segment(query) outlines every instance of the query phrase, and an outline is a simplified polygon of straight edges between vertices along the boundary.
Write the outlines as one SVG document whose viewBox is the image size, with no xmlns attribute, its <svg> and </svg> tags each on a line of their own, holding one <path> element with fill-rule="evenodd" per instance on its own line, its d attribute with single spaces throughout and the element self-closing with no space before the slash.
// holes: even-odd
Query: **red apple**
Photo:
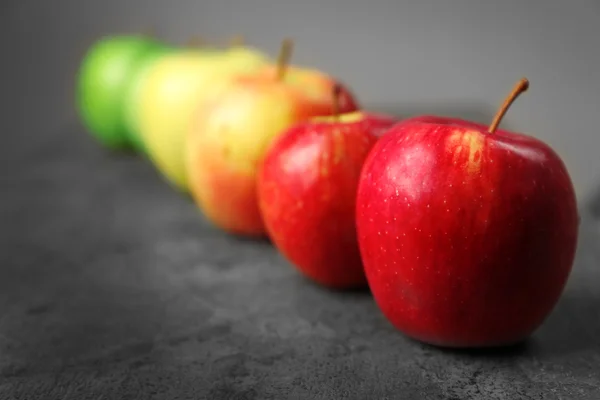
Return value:
<svg viewBox="0 0 600 400">
<path fill-rule="evenodd" d="M 276 140 L 264 159 L 257 178 L 257 190 L 261 214 L 269 236 L 281 253 L 301 272 L 318 283 L 328 287 L 340 289 L 367 286 L 356 237 L 355 216 L 356 192 L 361 168 L 368 153 L 381 134 L 397 121 L 387 116 L 357 111 L 351 113 L 317 118 L 294 126 Z"/>
<path fill-rule="evenodd" d="M 393 325 L 410 337 L 435 345 L 451 347 L 487 347 L 514 344 L 527 338 L 544 320 L 558 301 L 572 268 L 578 233 L 578 211 L 573 185 L 563 161 L 547 144 L 531 136 L 496 129 L 505 112 L 516 97 L 528 87 L 528 80 L 522 79 L 507 99 L 489 128 L 478 123 L 444 117 L 426 116 L 407 120 L 397 125 L 375 144 L 365 163 L 359 183 L 357 203 L 357 231 L 367 279 L 378 306 Z"/>
</svg>

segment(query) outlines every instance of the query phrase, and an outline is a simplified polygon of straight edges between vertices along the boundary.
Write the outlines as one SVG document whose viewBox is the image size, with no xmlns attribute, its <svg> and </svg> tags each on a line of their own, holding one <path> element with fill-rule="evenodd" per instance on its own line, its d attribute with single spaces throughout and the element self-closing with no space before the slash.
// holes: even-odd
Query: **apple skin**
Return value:
<svg viewBox="0 0 600 400">
<path fill-rule="evenodd" d="M 256 177 L 258 168 L 272 141 L 291 126 L 315 116 L 330 115 L 334 112 L 332 89 L 337 82 L 331 77 L 319 71 L 290 66 L 283 80 L 277 80 L 274 66 L 267 66 L 256 73 L 239 75 L 232 80 L 227 88 L 199 107 L 187 140 L 186 159 L 190 190 L 193 198 L 203 213 L 214 225 L 231 234 L 244 236 L 263 237 L 267 235 L 259 208 L 256 190 Z M 343 88 L 340 94 L 340 113 L 358 110 L 358 105 L 348 88 Z"/>
<path fill-rule="evenodd" d="M 268 152 L 260 168 L 257 181 L 257 189 L 261 213 L 269 236 L 281 253 L 303 274 L 321 285 L 335 289 L 347 289 L 367 286 L 357 241 L 355 221 L 356 194 L 359 175 L 366 156 L 381 134 L 396 124 L 396 118 L 358 111 L 336 117 L 321 117 L 294 126 L 276 140 Z"/>
<path fill-rule="evenodd" d="M 171 187 L 182 193 L 189 193 L 187 173 L 184 160 L 186 136 L 198 105 L 213 92 L 218 92 L 234 75 L 258 70 L 264 65 L 268 63 L 268 59 L 259 53 L 249 53 L 244 57 L 229 58 L 227 52 L 202 51 L 197 49 L 186 49 L 162 58 L 146 71 L 137 91 L 136 97 L 139 101 L 130 110 L 131 119 L 137 121 L 142 140 L 146 147 L 149 158 Z"/>
<path fill-rule="evenodd" d="M 90 47 L 84 57 L 77 76 L 76 91 L 76 107 L 82 121 L 87 130 L 100 142 L 105 146 L 112 149 L 123 149 L 135 147 L 135 143 L 130 140 L 130 127 L 124 115 L 125 101 L 130 80 L 134 77 L 137 69 L 144 64 L 146 57 L 151 57 L 168 49 L 166 45 L 150 37 L 132 35 L 128 36 L 105 36 Z"/>
<path fill-rule="evenodd" d="M 123 104 L 125 123 L 127 127 L 127 133 L 129 144 L 140 153 L 147 154 L 147 149 L 143 140 L 142 127 L 141 122 L 137 119 L 138 113 L 138 108 L 142 100 L 144 86 L 148 77 L 156 64 L 164 57 L 175 53 L 182 50 L 174 47 L 166 47 L 146 54 L 143 61 L 138 66 L 130 78 L 126 89 Z"/>
<path fill-rule="evenodd" d="M 359 244 L 367 278 L 375 300 L 382 312 L 394 326 L 408 336 L 433 345 L 448 347 L 488 347 L 509 345 L 523 341 L 539 327 L 557 303 L 572 268 L 578 236 L 578 212 L 574 188 L 566 168 L 559 156 L 545 143 L 527 135 L 500 130 L 489 134 L 487 126 L 458 119 L 432 116 L 420 116 L 400 122 L 376 143 L 366 160 L 361 174 L 357 199 L 357 227 Z"/>
<path fill-rule="evenodd" d="M 126 93 L 126 98 L 124 102 L 126 122 L 129 128 L 128 129 L 129 140 L 139 152 L 147 153 L 147 148 L 144 142 L 143 133 L 146 128 L 144 115 L 149 113 L 145 113 L 144 107 L 147 107 L 148 101 L 165 101 L 164 109 L 168 109 L 170 104 L 168 101 L 174 95 L 167 93 L 151 93 L 147 93 L 148 85 L 156 71 L 156 66 L 166 55 L 172 58 L 182 54 L 192 54 L 201 55 L 208 60 L 212 56 L 215 60 L 221 57 L 222 59 L 225 52 L 219 49 L 211 47 L 200 47 L 186 46 L 184 47 L 163 48 L 163 51 L 152 52 L 145 57 L 144 63 L 137 68 L 135 73 L 130 79 Z M 241 53 L 241 57 L 246 56 L 246 61 L 256 54 L 250 52 Z M 180 97 L 186 99 L 184 93 L 179 93 Z M 161 113 L 152 113 L 160 117 Z M 239 60 L 239 62 L 244 62 L 244 60 Z M 170 82 L 173 88 L 173 82 Z"/>
</svg>

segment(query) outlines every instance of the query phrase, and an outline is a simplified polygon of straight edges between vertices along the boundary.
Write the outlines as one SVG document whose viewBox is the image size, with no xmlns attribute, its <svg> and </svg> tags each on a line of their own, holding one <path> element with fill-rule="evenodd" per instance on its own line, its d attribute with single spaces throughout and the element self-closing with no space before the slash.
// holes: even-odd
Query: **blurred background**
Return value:
<svg viewBox="0 0 600 400">
<path fill-rule="evenodd" d="M 4 0 L 1 5 L 0 42 L 2 49 L 0 102 L 4 117 L 0 124 L 11 131 L 3 134 L 25 136 L 51 135 L 62 129 L 72 129 L 78 122 L 73 106 L 74 76 L 85 51 L 100 35 L 138 32 L 153 27 L 160 39 L 183 44 L 191 35 L 200 35 L 206 40 L 225 43 L 232 34 L 244 34 L 249 42 L 275 56 L 283 36 L 296 39 L 294 63 L 318 68 L 337 76 L 351 86 L 367 108 L 399 115 L 434 113 L 459 116 L 488 123 L 503 98 L 522 75 L 531 80 L 531 90 L 520 98 L 508 113 L 503 126 L 534 135 L 548 142 L 563 158 L 573 178 L 580 202 L 592 202 L 600 182 L 600 137 L 598 121 L 600 86 L 597 71 L 599 63 L 600 3 L 594 0 L 546 1 L 408 0 L 170 0 L 113 0 L 95 1 L 73 0 L 40 1 L 32 0 Z"/>
</svg>

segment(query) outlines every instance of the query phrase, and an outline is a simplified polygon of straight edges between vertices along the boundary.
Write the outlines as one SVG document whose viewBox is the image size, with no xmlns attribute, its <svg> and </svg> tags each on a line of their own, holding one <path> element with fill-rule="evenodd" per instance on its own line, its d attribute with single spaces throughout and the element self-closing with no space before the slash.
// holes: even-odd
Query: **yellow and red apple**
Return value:
<svg viewBox="0 0 600 400">
<path fill-rule="evenodd" d="M 266 232 L 257 201 L 256 184 L 257 169 L 273 140 L 292 125 L 316 116 L 331 115 L 334 111 L 332 88 L 339 83 L 331 76 L 317 70 L 288 65 L 287 60 L 291 47 L 291 42 L 284 42 L 278 65 L 269 65 L 256 73 L 236 76 L 224 90 L 201 107 L 196 115 L 187 139 L 186 158 L 191 194 L 202 211 L 213 224 L 230 233 L 251 236 L 264 236 Z M 358 106 L 353 96 L 345 87 L 341 94 L 339 108 L 340 112 L 348 112 L 356 110 Z"/>
<path fill-rule="evenodd" d="M 204 97 L 216 91 L 235 74 L 254 71 L 268 63 L 268 57 L 257 51 L 248 51 L 243 54 L 224 51 L 200 51 L 196 49 L 187 48 L 161 58 L 145 71 L 143 77 L 138 84 L 135 96 L 137 101 L 133 102 L 129 111 L 130 119 L 137 121 L 140 135 L 150 159 L 166 179 L 174 187 L 184 192 L 188 190 L 184 156 L 185 137 L 193 114 Z"/>
</svg>

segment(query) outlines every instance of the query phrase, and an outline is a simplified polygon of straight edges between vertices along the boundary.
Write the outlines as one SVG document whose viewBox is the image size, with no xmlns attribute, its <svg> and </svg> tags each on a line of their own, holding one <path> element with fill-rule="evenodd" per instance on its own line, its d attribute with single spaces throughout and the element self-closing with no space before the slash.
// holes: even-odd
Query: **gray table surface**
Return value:
<svg viewBox="0 0 600 400">
<path fill-rule="evenodd" d="M 446 351 L 416 343 L 402 336 L 387 323 L 367 292 L 335 293 L 313 285 L 294 271 L 268 243 L 233 238 L 208 225 L 190 200 L 170 189 L 146 160 L 135 156 L 105 152 L 74 123 L 44 135 L 27 136 L 12 143 L 11 152 L 3 156 L 6 163 L 0 199 L 1 242 L 0 279 L 0 399 L 342 399 L 600 399 L 600 230 L 591 217 L 584 215 L 576 264 L 563 298 L 543 327 L 525 344 L 505 351 L 487 352 Z"/>
</svg>

